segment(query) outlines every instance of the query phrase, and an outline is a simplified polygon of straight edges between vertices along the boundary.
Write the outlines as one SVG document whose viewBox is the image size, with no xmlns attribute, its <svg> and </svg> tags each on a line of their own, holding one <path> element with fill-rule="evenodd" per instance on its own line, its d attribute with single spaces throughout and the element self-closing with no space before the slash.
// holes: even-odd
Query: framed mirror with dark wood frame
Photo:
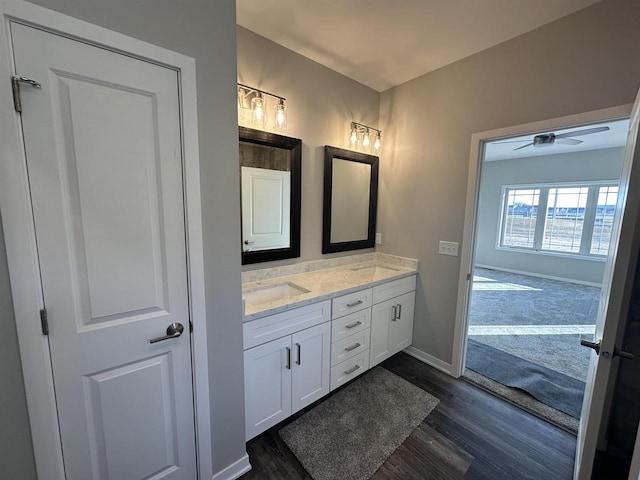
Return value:
<svg viewBox="0 0 640 480">
<path fill-rule="evenodd" d="M 239 148 L 241 184 L 242 265 L 300 257 L 301 171 L 301 154 L 302 140 L 239 126 Z"/>
<path fill-rule="evenodd" d="M 323 232 L 322 253 L 329 253 L 368 248 L 374 248 L 375 240 L 379 163 L 379 157 L 325 145 L 324 169 Z"/>
</svg>

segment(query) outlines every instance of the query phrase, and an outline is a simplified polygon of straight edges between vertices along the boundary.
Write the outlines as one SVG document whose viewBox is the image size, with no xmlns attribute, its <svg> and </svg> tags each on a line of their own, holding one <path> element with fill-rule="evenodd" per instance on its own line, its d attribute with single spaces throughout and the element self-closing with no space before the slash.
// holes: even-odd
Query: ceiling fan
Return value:
<svg viewBox="0 0 640 480">
<path fill-rule="evenodd" d="M 514 151 L 520 150 L 530 146 L 536 147 L 549 146 L 555 143 L 569 145 L 578 145 L 583 141 L 568 137 L 573 137 L 592 134 L 610 130 L 609 126 L 603 126 L 601 127 L 597 127 L 574 131 L 558 134 L 552 133 L 535 135 L 531 142 L 519 147 L 515 148 Z M 516 140 L 512 141 L 496 142 L 496 144 L 517 143 L 525 142 L 528 140 Z"/>
</svg>

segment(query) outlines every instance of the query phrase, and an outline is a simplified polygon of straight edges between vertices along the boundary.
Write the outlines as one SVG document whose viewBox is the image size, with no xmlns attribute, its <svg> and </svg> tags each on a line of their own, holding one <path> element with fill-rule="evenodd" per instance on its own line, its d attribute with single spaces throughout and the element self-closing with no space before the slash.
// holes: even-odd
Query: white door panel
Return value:
<svg viewBox="0 0 640 480">
<path fill-rule="evenodd" d="M 601 297 L 596 326 L 595 341 L 600 343 L 600 354 L 592 352 L 588 372 L 577 442 L 574 479 L 590 479 L 598 440 L 604 419 L 609 413 L 605 406 L 607 390 L 614 379 L 612 372 L 612 352 L 619 346 L 615 344 L 622 336 L 627 317 L 629 292 L 632 290 L 634 270 L 628 267 L 636 264 L 636 258 L 640 244 L 640 235 L 637 230 L 640 219 L 640 151 L 637 144 L 638 130 L 640 119 L 640 93 L 639 91 L 631 116 L 617 206 L 608 256 L 603 277 Z"/>
<path fill-rule="evenodd" d="M 290 247 L 290 218 L 291 172 L 242 166 L 241 169 L 242 189 L 243 251 L 261 250 L 265 249 L 286 248 Z"/>
<path fill-rule="evenodd" d="M 331 332 L 331 323 L 327 322 L 294 334 L 291 338 L 292 352 L 292 413 L 294 413 L 329 393 L 330 383 L 330 362 Z"/>
<path fill-rule="evenodd" d="M 25 26 L 11 24 L 16 72 L 42 82 L 42 90 L 22 88 L 22 120 L 44 297 L 50 324 L 49 339 L 66 474 L 69 479 L 195 478 L 195 448 L 185 238 L 177 72 Z M 149 339 L 163 335 L 171 322 L 183 323 L 185 335 L 151 345 Z"/>
</svg>

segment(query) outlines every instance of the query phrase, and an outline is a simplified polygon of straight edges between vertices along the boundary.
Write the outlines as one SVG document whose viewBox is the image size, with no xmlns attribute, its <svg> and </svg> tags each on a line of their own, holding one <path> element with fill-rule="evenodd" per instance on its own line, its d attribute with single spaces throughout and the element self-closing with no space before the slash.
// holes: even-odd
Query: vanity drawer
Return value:
<svg viewBox="0 0 640 480">
<path fill-rule="evenodd" d="M 331 345 L 331 366 L 334 366 L 364 351 L 369 349 L 370 339 L 370 329 L 367 329 L 343 339 Z"/>
<path fill-rule="evenodd" d="M 414 290 L 416 289 L 416 275 L 411 275 L 411 276 L 396 280 L 373 287 L 373 303 L 376 304 Z"/>
<path fill-rule="evenodd" d="M 332 321 L 332 335 L 331 339 L 332 343 L 366 329 L 370 328 L 371 320 L 371 310 L 367 308 L 367 309 L 356 312 Z"/>
<path fill-rule="evenodd" d="M 243 323 L 243 346 L 244 350 L 257 346 L 270 341 L 325 322 L 330 321 L 330 316 L 331 300 L 324 301 L 313 304 Z"/>
<path fill-rule="evenodd" d="M 330 381 L 330 391 L 344 384 L 368 370 L 369 366 L 369 349 L 360 354 L 349 359 L 331 368 Z"/>
<path fill-rule="evenodd" d="M 332 299 L 332 318 L 338 318 L 357 311 L 365 309 L 371 306 L 372 302 L 372 289 L 366 289 L 339 297 Z"/>
</svg>

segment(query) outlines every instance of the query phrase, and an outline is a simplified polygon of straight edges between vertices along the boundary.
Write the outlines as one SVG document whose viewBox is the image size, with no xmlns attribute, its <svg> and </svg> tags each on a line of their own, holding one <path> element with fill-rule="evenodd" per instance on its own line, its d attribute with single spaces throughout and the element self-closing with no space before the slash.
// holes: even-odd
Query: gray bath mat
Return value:
<svg viewBox="0 0 640 480">
<path fill-rule="evenodd" d="M 364 480 L 370 478 L 375 472 L 436 406 L 440 400 L 381 367 L 376 367 L 325 401 L 279 431 L 281 437 L 314 480 Z"/>
</svg>

